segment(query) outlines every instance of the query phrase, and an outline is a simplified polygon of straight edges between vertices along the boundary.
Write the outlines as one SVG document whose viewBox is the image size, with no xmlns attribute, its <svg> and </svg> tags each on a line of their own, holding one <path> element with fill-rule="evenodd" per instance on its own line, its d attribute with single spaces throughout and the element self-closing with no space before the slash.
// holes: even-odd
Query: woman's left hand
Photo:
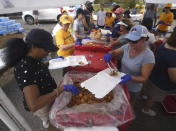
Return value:
<svg viewBox="0 0 176 131">
<path fill-rule="evenodd" d="M 123 84 L 127 82 L 132 80 L 132 76 L 127 74 L 128 75 L 124 75 L 124 76 L 120 78 L 122 79 L 119 84 Z"/>
</svg>

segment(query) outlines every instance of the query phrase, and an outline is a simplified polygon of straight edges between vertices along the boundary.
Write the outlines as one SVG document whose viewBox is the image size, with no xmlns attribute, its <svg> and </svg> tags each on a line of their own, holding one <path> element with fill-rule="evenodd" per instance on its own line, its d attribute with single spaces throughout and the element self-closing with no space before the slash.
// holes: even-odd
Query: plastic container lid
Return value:
<svg viewBox="0 0 176 131">
<path fill-rule="evenodd" d="M 124 73 L 120 72 L 119 71 L 117 76 L 111 76 L 110 73 L 110 69 L 108 68 L 104 70 L 96 74 L 96 75 L 89 79 L 81 83 L 81 86 L 84 87 L 94 94 L 95 94 L 96 99 L 97 98 L 102 98 L 108 94 L 109 92 L 115 88 L 117 84 L 121 81 L 121 77 L 125 75 Z"/>
</svg>

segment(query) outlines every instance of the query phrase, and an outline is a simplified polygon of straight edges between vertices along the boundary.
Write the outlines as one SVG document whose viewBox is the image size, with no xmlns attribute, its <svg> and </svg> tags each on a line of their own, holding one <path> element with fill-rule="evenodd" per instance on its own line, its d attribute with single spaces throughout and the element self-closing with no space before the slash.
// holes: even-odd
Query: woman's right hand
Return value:
<svg viewBox="0 0 176 131">
<path fill-rule="evenodd" d="M 79 89 L 75 86 L 71 84 L 72 85 L 64 85 L 64 90 L 67 91 L 71 91 L 71 93 L 76 95 L 77 94 L 79 93 Z"/>
<path fill-rule="evenodd" d="M 111 60 L 112 56 L 112 54 L 108 53 L 104 56 L 104 60 L 106 64 L 107 63 Z"/>
</svg>

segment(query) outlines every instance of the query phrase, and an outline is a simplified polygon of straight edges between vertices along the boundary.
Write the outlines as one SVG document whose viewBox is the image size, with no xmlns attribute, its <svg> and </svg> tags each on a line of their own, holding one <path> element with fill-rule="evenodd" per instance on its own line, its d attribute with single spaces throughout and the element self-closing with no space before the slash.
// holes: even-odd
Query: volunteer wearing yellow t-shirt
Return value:
<svg viewBox="0 0 176 131">
<path fill-rule="evenodd" d="M 57 32 L 55 37 L 56 39 L 56 43 L 59 49 L 57 53 L 58 56 L 61 56 L 66 57 L 72 55 L 74 51 L 74 42 L 75 42 L 73 37 L 71 33 L 68 30 L 68 29 L 71 23 L 72 25 L 73 21 L 73 20 L 71 16 L 66 15 L 62 15 L 60 18 L 60 20 L 62 28 L 57 31 L 59 32 Z"/>
<path fill-rule="evenodd" d="M 111 10 L 107 10 L 105 21 L 105 28 L 112 28 L 112 27 L 114 20 L 114 16 L 113 18 Z"/>
<path fill-rule="evenodd" d="M 173 5 L 169 3 L 165 5 L 164 12 L 162 12 L 159 19 L 157 31 L 163 35 L 165 36 L 168 30 L 169 25 L 170 26 L 174 19 L 174 15 L 173 14 L 170 10 L 170 9 L 172 6 Z"/>
</svg>

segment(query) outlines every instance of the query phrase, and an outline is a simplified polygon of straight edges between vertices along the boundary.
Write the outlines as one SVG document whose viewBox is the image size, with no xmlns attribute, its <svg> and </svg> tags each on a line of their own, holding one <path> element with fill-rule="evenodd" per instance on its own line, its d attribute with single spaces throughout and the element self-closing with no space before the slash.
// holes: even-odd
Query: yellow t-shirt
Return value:
<svg viewBox="0 0 176 131">
<path fill-rule="evenodd" d="M 141 15 L 142 14 L 144 13 L 144 9 L 143 7 L 140 11 Z"/>
<path fill-rule="evenodd" d="M 70 44 L 74 43 L 74 39 L 70 32 L 68 30 L 67 32 L 62 29 L 59 29 L 55 36 L 56 40 L 56 42 L 57 46 L 59 49 L 57 53 L 58 56 L 61 56 L 66 57 L 72 55 L 74 51 L 74 47 L 71 48 L 66 50 L 62 50 L 60 47 L 60 45 L 66 44 Z"/>
<path fill-rule="evenodd" d="M 166 23 L 167 24 L 171 24 L 173 22 L 174 18 L 174 16 L 172 12 L 168 12 L 167 14 L 164 12 L 162 12 L 159 19 L 160 20 Z M 163 31 L 167 31 L 168 30 L 168 26 L 163 24 L 159 24 L 158 27 L 159 30 Z"/>
<path fill-rule="evenodd" d="M 106 22 L 105 25 L 108 26 L 112 26 L 112 25 L 114 21 L 114 17 L 107 17 L 106 15 L 105 22 Z"/>
</svg>

